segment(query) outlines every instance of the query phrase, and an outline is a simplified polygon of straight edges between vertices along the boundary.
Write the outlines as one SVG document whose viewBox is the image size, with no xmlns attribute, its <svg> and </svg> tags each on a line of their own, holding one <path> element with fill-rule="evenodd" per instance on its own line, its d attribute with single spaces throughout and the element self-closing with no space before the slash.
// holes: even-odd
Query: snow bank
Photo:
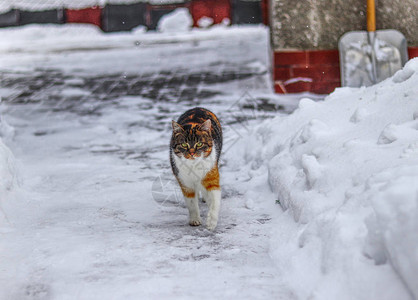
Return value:
<svg viewBox="0 0 418 300">
<path fill-rule="evenodd" d="M 215 63 L 219 61 L 218 56 L 201 53 L 194 55 L 189 55 L 186 61 L 182 59 L 173 59 L 168 55 L 163 55 L 167 50 L 166 44 L 174 45 L 180 51 L 183 47 L 181 43 L 189 42 L 206 44 L 204 51 L 219 51 L 219 46 L 214 42 L 221 38 L 225 38 L 235 42 L 243 34 L 250 36 L 256 36 L 252 47 L 258 47 L 266 36 L 266 28 L 262 25 L 247 27 L 234 26 L 226 28 L 216 25 L 206 30 L 194 29 L 174 34 L 170 32 L 143 32 L 141 27 L 131 32 L 125 32 L 105 34 L 94 25 L 74 24 L 65 24 L 61 25 L 51 24 L 42 25 L 34 24 L 20 27 L 14 27 L 0 29 L 0 52 L 8 55 L 0 55 L 0 65 L 3 70 L 12 70 L 22 72 L 31 72 L 37 69 L 44 69 L 46 60 L 51 67 L 57 65 L 69 72 L 96 74 L 96 73 L 109 74 L 115 72 L 115 59 L 124 65 L 117 65 L 121 72 L 129 73 L 134 72 L 152 73 L 169 68 L 174 69 L 186 67 L 201 71 L 202 64 L 208 65 L 209 60 Z M 230 55 L 228 59 L 228 64 L 234 64 L 242 61 L 239 55 Z M 138 55 L 139 50 L 142 59 L 131 61 L 125 59 L 128 54 Z M 254 52 L 257 57 L 264 59 L 265 52 Z M 256 59 L 247 57 L 249 63 Z M 160 63 L 156 66 L 155 61 L 156 57 Z M 233 53 L 244 51 L 240 49 Z"/>
<path fill-rule="evenodd" d="M 158 31 L 163 32 L 169 32 L 173 33 L 180 32 L 187 32 L 192 28 L 193 22 L 192 18 L 187 8 L 177 8 L 172 12 L 168 14 L 163 16 L 160 20 L 158 24 Z"/>
<path fill-rule="evenodd" d="M 65 8 L 78 9 L 88 7 L 90 6 L 103 5 L 106 1 L 98 0 L 47 0 L 43 1 L 23 0 L 9 0 L 0 2 L 0 12 L 3 12 L 13 8 L 16 8 L 24 10 L 35 11 L 51 9 L 55 9 L 65 7 Z"/>
<path fill-rule="evenodd" d="M 10 199 L 10 194 L 15 188 L 17 183 L 16 180 L 16 175 L 14 157 L 9 149 L 3 142 L 0 137 L 0 179 L 1 177 L 0 184 L 0 229 L 5 226 L 6 222 L 6 216 L 3 209 L 3 203 Z"/>
<path fill-rule="evenodd" d="M 337 90 L 320 103 L 307 99 L 301 100 L 299 107 L 292 115 L 265 121 L 243 145 L 245 161 L 256 167 L 260 166 L 260 158 L 267 161 L 270 185 L 285 213 L 277 222 L 276 236 L 272 243 L 272 255 L 295 294 L 303 299 L 408 299 L 412 296 L 418 299 L 418 83 L 418 59 L 413 59 L 392 77 L 377 85 L 367 88 L 342 88 Z M 296 222 L 296 226 L 288 225 L 291 218 Z"/>
<path fill-rule="evenodd" d="M 9 149 L 3 142 L 0 137 L 0 179 L 1 177 L 0 186 L 0 201 L 3 201 L 7 197 L 7 193 L 13 189 L 16 182 L 15 177 L 14 157 Z"/>
<path fill-rule="evenodd" d="M 0 107 L 0 233 L 7 225 L 7 219 L 4 207 L 6 201 L 11 200 L 12 193 L 16 188 L 17 185 L 16 174 L 15 160 L 13 155 L 9 148 L 3 143 L 3 139 L 7 140 L 12 139 L 15 133 L 15 129 L 6 122 L 2 117 L 2 107 Z M 0 102 L 1 104 L 2 97 L 10 93 L 11 91 L 7 89 L 0 89 Z"/>
<path fill-rule="evenodd" d="M 52 9 L 62 8 L 63 7 L 73 9 L 80 9 L 88 7 L 97 6 L 104 6 L 107 4 L 129 4 L 141 2 L 146 2 L 151 4 L 160 5 L 178 3 L 182 3 L 185 1 L 179 0 L 45 0 L 41 1 L 25 0 L 10 0 L 6 1 L 0 1 L 0 13 L 15 8 L 32 11 Z"/>
<path fill-rule="evenodd" d="M 214 21 L 213 19 L 209 17 L 204 16 L 200 18 L 197 23 L 200 28 L 207 28 L 211 26 L 212 24 L 213 26 Z"/>
</svg>

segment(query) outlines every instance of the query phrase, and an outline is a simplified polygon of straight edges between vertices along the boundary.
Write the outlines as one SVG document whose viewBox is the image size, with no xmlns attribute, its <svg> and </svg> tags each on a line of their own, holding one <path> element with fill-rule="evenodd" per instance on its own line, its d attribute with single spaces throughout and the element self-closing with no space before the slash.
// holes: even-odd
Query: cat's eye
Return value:
<svg viewBox="0 0 418 300">
<path fill-rule="evenodd" d="M 203 143 L 201 142 L 199 142 L 195 145 L 198 147 L 202 147 L 203 145 Z"/>
<path fill-rule="evenodd" d="M 183 143 L 182 142 L 181 147 L 186 148 L 188 147 L 188 144 L 187 143 Z"/>
</svg>

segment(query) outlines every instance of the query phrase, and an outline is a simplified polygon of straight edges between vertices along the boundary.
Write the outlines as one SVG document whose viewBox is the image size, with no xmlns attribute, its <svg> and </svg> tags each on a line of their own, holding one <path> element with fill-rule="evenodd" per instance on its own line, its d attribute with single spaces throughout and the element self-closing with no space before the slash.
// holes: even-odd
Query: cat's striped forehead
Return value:
<svg viewBox="0 0 418 300">
<path fill-rule="evenodd" d="M 201 124 L 197 123 L 187 123 L 182 126 L 183 128 L 183 132 L 181 133 L 176 134 L 175 138 L 180 139 L 178 138 L 183 138 L 186 140 L 195 142 L 199 140 L 204 141 L 208 141 L 210 138 L 209 134 L 205 131 L 200 130 L 200 128 Z"/>
<path fill-rule="evenodd" d="M 203 122 L 201 123 L 190 122 L 188 123 L 182 125 L 182 126 L 185 132 L 189 134 L 189 135 L 194 134 L 202 133 L 204 131 L 200 130 L 199 130 Z"/>
</svg>

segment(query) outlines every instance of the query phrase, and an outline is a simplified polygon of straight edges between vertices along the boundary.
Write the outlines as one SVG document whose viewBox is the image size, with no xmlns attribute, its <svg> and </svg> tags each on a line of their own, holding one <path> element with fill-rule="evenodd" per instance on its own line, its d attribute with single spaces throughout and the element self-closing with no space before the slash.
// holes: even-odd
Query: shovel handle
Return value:
<svg viewBox="0 0 418 300">
<path fill-rule="evenodd" d="M 376 23 L 375 4 L 375 0 L 367 0 L 367 31 L 372 32 L 376 31 Z"/>
</svg>

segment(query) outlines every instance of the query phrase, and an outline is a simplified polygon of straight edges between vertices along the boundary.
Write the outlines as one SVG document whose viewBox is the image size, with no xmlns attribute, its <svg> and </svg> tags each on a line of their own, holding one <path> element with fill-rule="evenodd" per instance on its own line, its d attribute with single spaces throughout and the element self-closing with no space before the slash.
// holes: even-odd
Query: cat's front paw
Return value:
<svg viewBox="0 0 418 300">
<path fill-rule="evenodd" d="M 211 231 L 212 231 L 216 228 L 217 224 L 217 218 L 216 220 L 213 218 L 208 218 L 206 224 L 207 229 Z"/>
<path fill-rule="evenodd" d="M 200 226 L 201 224 L 201 220 L 199 219 L 192 219 L 189 221 L 189 225 L 192 226 Z"/>
</svg>

